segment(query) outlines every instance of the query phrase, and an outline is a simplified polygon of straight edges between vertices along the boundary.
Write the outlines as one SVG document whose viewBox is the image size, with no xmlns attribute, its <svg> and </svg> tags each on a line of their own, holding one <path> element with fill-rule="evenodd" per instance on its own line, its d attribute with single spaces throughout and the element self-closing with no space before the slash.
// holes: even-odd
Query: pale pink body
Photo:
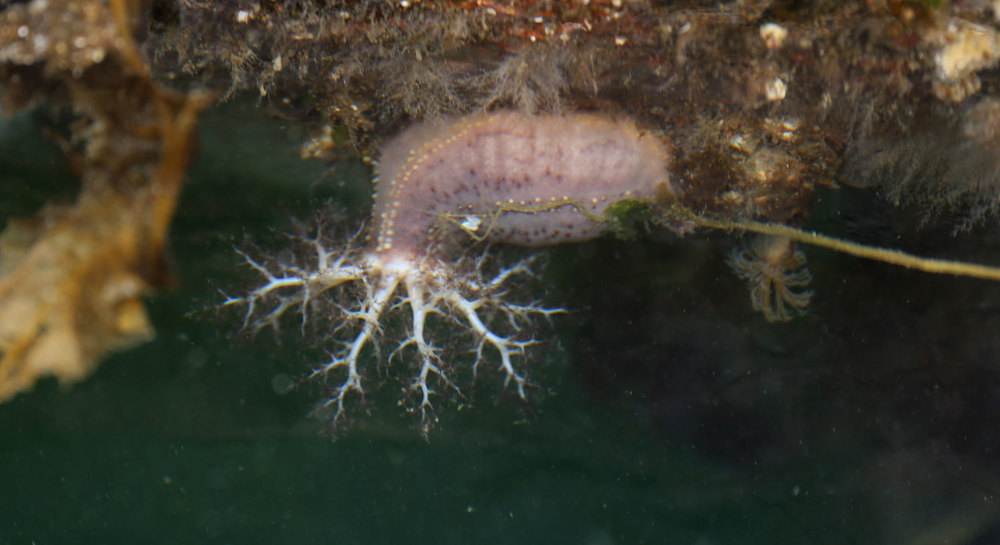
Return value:
<svg viewBox="0 0 1000 545">
<path fill-rule="evenodd" d="M 631 122 L 590 114 L 574 113 L 558 116 L 534 116 L 514 111 L 472 116 L 445 122 L 418 124 L 386 143 L 378 167 L 377 197 L 373 215 L 375 223 L 374 251 L 392 256 L 424 254 L 430 247 L 441 226 L 463 222 L 468 230 L 488 240 L 531 246 L 586 240 L 603 233 L 607 224 L 599 221 L 608 206 L 623 199 L 653 200 L 659 193 L 673 194 L 667 169 L 668 155 L 659 137 L 642 132 Z"/>
</svg>

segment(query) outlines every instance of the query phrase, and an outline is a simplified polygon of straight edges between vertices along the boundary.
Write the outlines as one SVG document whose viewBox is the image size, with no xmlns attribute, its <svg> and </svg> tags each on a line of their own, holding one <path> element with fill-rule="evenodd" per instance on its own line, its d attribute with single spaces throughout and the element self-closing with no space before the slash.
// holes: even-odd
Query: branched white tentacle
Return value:
<svg viewBox="0 0 1000 545">
<path fill-rule="evenodd" d="M 425 340 L 425 328 L 427 315 L 432 312 L 437 312 L 437 301 L 439 296 L 433 294 L 429 302 L 425 297 L 425 287 L 423 282 L 413 278 L 409 278 L 404 282 L 412 314 L 412 332 L 409 339 L 405 340 L 401 346 L 412 344 L 416 347 L 420 362 L 420 370 L 409 386 L 409 390 L 418 393 L 420 398 L 419 407 L 421 414 L 421 428 L 426 432 L 435 419 L 431 396 L 436 393 L 429 383 L 430 377 L 435 376 L 456 392 L 461 393 L 458 387 L 445 372 L 438 355 L 439 349 L 432 346 Z"/>
<path fill-rule="evenodd" d="M 477 374 L 478 366 L 484 360 L 483 347 L 488 344 L 494 347 L 502 358 L 500 367 L 506 374 L 504 383 L 506 387 L 512 379 L 515 383 L 520 397 L 526 399 L 524 387 L 528 384 L 526 378 L 513 367 L 512 356 L 523 354 L 523 349 L 534 341 L 519 341 L 499 336 L 488 328 L 479 317 L 477 308 L 487 303 L 488 299 L 469 300 L 456 293 L 452 293 L 448 298 L 449 303 L 455 307 L 465 319 L 468 325 L 479 337 L 476 349 L 476 360 L 473 365 L 473 374 Z"/>
<path fill-rule="evenodd" d="M 454 373 L 462 358 L 450 336 L 440 336 L 439 328 L 447 323 L 473 334 L 471 371 L 474 378 L 480 365 L 499 357 L 498 369 L 503 372 L 505 388 L 513 382 L 520 397 L 526 399 L 530 381 L 514 358 L 523 357 L 527 347 L 538 341 L 523 336 L 531 319 L 539 315 L 547 317 L 564 310 L 543 307 L 539 302 L 517 303 L 507 292 L 518 276 L 532 276 L 531 258 L 496 270 L 485 253 L 448 264 L 428 255 L 420 259 L 384 256 L 370 251 L 357 250 L 357 233 L 342 251 L 331 251 L 322 236 L 300 240 L 301 263 L 263 262 L 239 251 L 246 263 L 263 277 L 265 283 L 241 297 L 226 297 L 221 306 L 245 305 L 244 327 L 254 332 L 270 325 L 276 329 L 290 309 L 300 310 L 303 334 L 310 314 L 321 308 L 331 313 L 326 339 L 334 346 L 326 362 L 314 368 L 308 377 L 320 380 L 329 387 L 329 397 L 321 406 L 330 409 L 335 428 L 345 422 L 354 402 L 365 397 L 374 367 L 378 365 L 380 343 L 389 342 L 392 349 L 386 363 L 413 369 L 408 379 L 403 378 L 404 398 L 399 402 L 410 412 L 420 412 L 422 430 L 428 431 L 437 420 L 434 398 L 463 396 Z M 383 330 L 388 315 L 408 311 L 410 324 L 405 335 Z M 349 300 L 336 287 L 352 283 L 358 300 Z"/>
<path fill-rule="evenodd" d="M 380 329 L 380 320 L 386 307 L 397 287 L 400 279 L 393 276 L 383 276 L 373 289 L 368 291 L 368 299 L 362 303 L 362 310 L 350 318 L 363 322 L 360 329 L 353 341 L 347 345 L 346 355 L 335 356 L 328 362 L 311 373 L 310 377 L 326 376 L 337 369 L 343 368 L 347 370 L 346 377 L 340 385 L 333 387 L 331 398 L 323 406 L 337 406 L 333 419 L 335 426 L 345 418 L 345 402 L 350 392 L 355 392 L 360 396 L 364 395 L 359 367 L 359 359 L 365 346 L 374 342 L 374 338 Z"/>
</svg>

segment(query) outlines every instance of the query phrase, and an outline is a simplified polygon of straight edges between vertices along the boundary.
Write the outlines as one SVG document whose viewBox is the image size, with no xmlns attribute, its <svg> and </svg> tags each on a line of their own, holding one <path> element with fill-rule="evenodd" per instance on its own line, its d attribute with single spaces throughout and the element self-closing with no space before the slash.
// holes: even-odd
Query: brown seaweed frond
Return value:
<svg viewBox="0 0 1000 545">
<path fill-rule="evenodd" d="M 789 237 L 762 235 L 754 235 L 729 253 L 727 262 L 738 277 L 746 281 L 749 285 L 752 305 L 755 310 L 762 313 L 769 322 L 788 321 L 805 312 L 809 304 L 813 291 L 805 289 L 813 279 L 807 268 L 805 255 L 795 248 L 795 244 Z"/>
<path fill-rule="evenodd" d="M 138 9 L 136 1 L 51 0 L 46 4 L 12 5 L 0 13 L 0 77 L 9 83 L 2 96 L 8 106 L 21 107 L 40 102 L 56 107 L 68 104 L 77 116 L 64 147 L 82 182 L 76 204 L 44 207 L 34 218 L 11 220 L 0 236 L 0 403 L 31 387 L 39 378 L 50 375 L 67 384 L 87 376 L 105 354 L 144 343 L 154 335 L 140 298 L 171 279 L 164 255 L 167 230 L 194 147 L 194 132 L 200 111 L 213 99 L 208 93 L 179 94 L 161 88 L 151 78 L 128 31 L 132 14 Z"/>
</svg>

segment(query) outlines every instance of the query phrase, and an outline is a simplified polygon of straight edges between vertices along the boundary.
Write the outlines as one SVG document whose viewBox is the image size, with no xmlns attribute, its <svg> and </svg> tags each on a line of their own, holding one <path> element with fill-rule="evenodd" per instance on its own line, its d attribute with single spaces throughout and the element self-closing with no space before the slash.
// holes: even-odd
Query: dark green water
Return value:
<svg viewBox="0 0 1000 545">
<path fill-rule="evenodd" d="M 320 394 L 305 387 L 288 393 L 275 385 L 306 370 L 323 353 L 293 332 L 277 343 L 269 333 L 250 341 L 237 335 L 237 316 L 198 311 L 219 302 L 218 289 L 245 288 L 249 277 L 231 248 L 254 241 L 266 246 L 330 198 L 349 208 L 363 205 L 368 190 L 362 165 L 342 164 L 331 175 L 321 163 L 299 161 L 295 145 L 304 135 L 238 102 L 217 108 L 204 120 L 202 153 L 189 182 L 172 233 L 172 256 L 181 287 L 148 301 L 159 336 L 149 345 L 109 358 L 90 379 L 63 390 L 50 380 L 0 407 L 0 544 L 122 543 L 541 544 L 763 544 L 1000 543 L 996 417 L 1000 415 L 1000 288 L 986 283 L 922 276 L 823 252 L 810 251 L 817 294 L 812 314 L 787 325 L 768 324 L 750 310 L 745 288 L 722 263 L 732 237 L 712 233 L 679 241 L 656 235 L 637 241 L 607 240 L 550 251 L 550 267 L 542 281 L 546 300 L 575 310 L 556 322 L 552 340 L 535 353 L 533 366 L 551 393 L 530 410 L 498 392 L 498 384 L 480 383 L 471 408 L 442 407 L 441 422 L 426 441 L 387 396 L 375 396 L 372 412 L 334 442 L 309 414 Z M 29 115 L 0 124 L 0 219 L 26 214 L 52 196 L 72 196 L 70 172 Z M 867 200 L 845 192 L 826 197 L 817 215 L 817 226 L 882 243 L 895 225 Z M 987 230 L 956 242 L 931 229 L 909 242 L 917 252 L 956 251 L 969 258 L 998 263 L 996 237 Z"/>
</svg>

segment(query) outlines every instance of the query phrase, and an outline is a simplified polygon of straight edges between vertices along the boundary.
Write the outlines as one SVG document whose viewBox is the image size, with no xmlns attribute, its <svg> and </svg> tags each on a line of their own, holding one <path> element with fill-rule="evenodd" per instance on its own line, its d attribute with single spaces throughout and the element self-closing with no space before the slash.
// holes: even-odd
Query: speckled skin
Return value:
<svg viewBox="0 0 1000 545">
<path fill-rule="evenodd" d="M 667 169 L 669 156 L 659 136 L 644 133 L 628 120 L 578 113 L 555 116 L 534 116 L 517 112 L 501 112 L 413 126 L 385 144 L 378 167 L 373 244 L 376 255 L 415 257 L 427 253 L 443 225 L 465 223 L 468 230 L 488 240 L 530 246 L 538 246 L 590 239 L 604 232 L 607 224 L 596 221 L 610 205 L 624 198 L 651 200 L 661 194 L 674 195 Z"/>
</svg>

